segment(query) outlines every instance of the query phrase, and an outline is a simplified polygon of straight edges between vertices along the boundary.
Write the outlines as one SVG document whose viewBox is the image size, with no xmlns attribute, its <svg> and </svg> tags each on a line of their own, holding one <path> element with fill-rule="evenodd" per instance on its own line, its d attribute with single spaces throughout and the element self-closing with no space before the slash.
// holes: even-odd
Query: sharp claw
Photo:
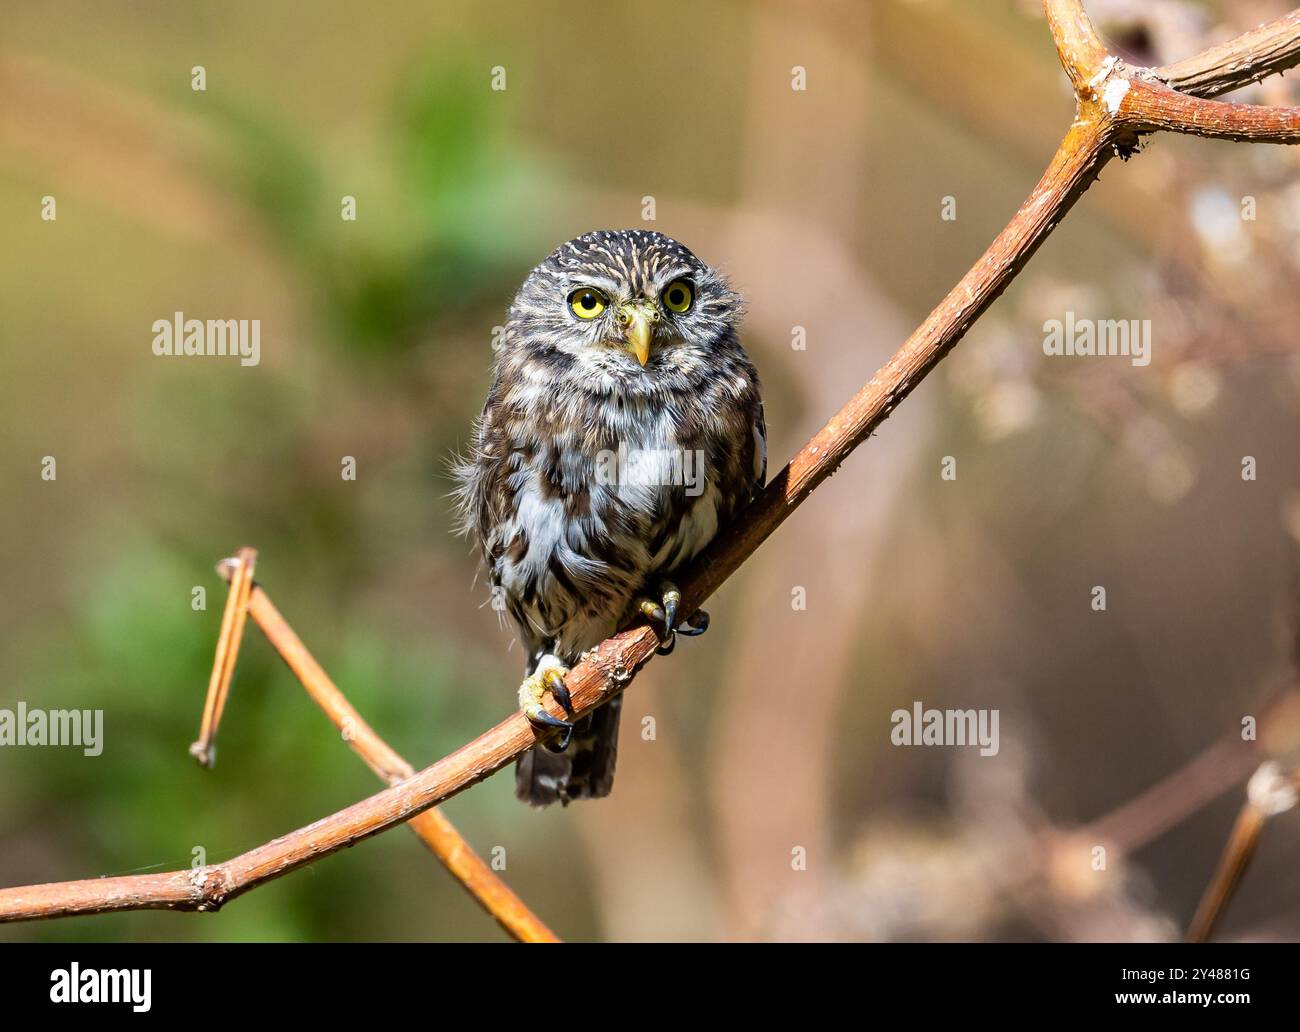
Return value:
<svg viewBox="0 0 1300 1032">
<path fill-rule="evenodd" d="M 548 685 L 552 694 L 565 711 L 568 716 L 572 718 L 575 714 L 571 699 L 571 695 L 562 678 L 558 676 L 548 681 Z"/>
<path fill-rule="evenodd" d="M 639 611 L 656 627 L 660 640 L 660 645 L 656 653 L 660 655 L 668 655 L 674 650 L 677 618 L 681 602 L 681 592 L 673 585 L 665 583 L 663 587 L 662 605 L 650 599 L 643 599 L 639 604 Z"/>
<path fill-rule="evenodd" d="M 563 729 L 564 732 L 557 745 L 550 742 L 545 743 L 548 749 L 554 752 L 563 752 L 568 746 L 575 726 L 572 722 L 555 717 L 545 710 L 539 707 L 535 710 L 531 710 L 525 714 L 530 721 L 536 725 Z"/>
<path fill-rule="evenodd" d="M 574 727 L 573 723 L 554 716 L 547 711 L 539 708 L 526 714 L 529 720 L 536 724 L 548 727 L 564 728 L 570 730 Z"/>
</svg>

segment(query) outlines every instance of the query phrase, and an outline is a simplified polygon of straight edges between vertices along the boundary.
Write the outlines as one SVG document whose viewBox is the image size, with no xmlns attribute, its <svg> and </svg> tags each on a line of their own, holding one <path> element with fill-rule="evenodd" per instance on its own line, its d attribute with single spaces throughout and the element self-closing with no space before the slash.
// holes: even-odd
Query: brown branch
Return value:
<svg viewBox="0 0 1300 1032">
<path fill-rule="evenodd" d="M 1186 940 L 1197 943 L 1207 942 L 1239 884 L 1257 848 L 1260 835 L 1269 819 L 1295 806 L 1300 785 L 1300 770 L 1283 771 L 1277 764 L 1270 761 L 1261 765 L 1252 777 L 1247 788 L 1247 798 L 1232 828 L 1218 867 L 1189 926 Z"/>
<path fill-rule="evenodd" d="M 384 782 L 394 785 L 411 777 L 415 769 L 397 753 L 368 724 L 330 678 L 275 607 L 261 586 L 253 583 L 247 608 L 252 618 L 311 697 L 341 733 L 346 742 Z M 489 867 L 441 812 L 432 808 L 412 819 L 408 824 L 445 867 L 506 932 L 521 942 L 557 942 L 561 941 Z M 233 584 L 242 565 L 237 558 L 218 564 L 218 572 Z"/>
<path fill-rule="evenodd" d="M 1006 228 L 898 351 L 817 435 L 794 456 L 747 511 L 699 559 L 681 583 L 686 612 L 703 602 L 894 409 L 959 340 L 1016 275 L 1116 152 L 1128 153 L 1138 134 L 1164 128 L 1190 132 L 1204 121 L 1195 109 L 1179 108 L 1160 124 L 1154 122 L 1153 83 L 1105 54 L 1078 0 L 1044 0 L 1056 46 L 1076 91 L 1077 115 L 1043 176 Z M 495 773 L 537 742 L 539 736 L 517 712 L 461 749 L 384 791 L 320 821 L 193 876 L 187 871 L 0 890 L 0 920 L 142 908 L 213 909 L 258 885 L 399 824 Z M 577 715 L 585 714 L 624 688 L 659 644 L 653 629 L 641 625 L 620 633 L 589 652 L 566 678 Z M 1276 72 L 1300 59 L 1300 25 L 1296 23 L 1283 47 L 1289 57 L 1270 66 Z M 1272 128 L 1262 134 L 1235 138 L 1274 139 Z M 1134 89 L 1135 81 L 1153 89 Z"/>
<path fill-rule="evenodd" d="M 702 554 L 690 576 L 680 580 L 688 609 L 702 603 L 875 429 L 947 353 L 1011 281 L 1091 183 L 1111 155 L 1115 134 L 1111 123 L 1098 120 L 1074 124 L 1062 142 L 1042 178 L 1010 222 L 967 273 L 869 382 L 797 453 L 746 512 L 743 519 Z M 647 631 L 634 655 L 638 665 L 653 652 L 653 635 Z"/>
<path fill-rule="evenodd" d="M 1148 843 L 1158 838 L 1225 793 L 1236 783 L 1245 779 L 1258 760 L 1252 743 L 1243 741 L 1238 732 L 1231 732 L 1211 745 L 1183 766 L 1103 817 L 1091 822 L 1077 832 L 1080 841 L 1110 843 L 1118 856 L 1131 855 Z"/>
<path fill-rule="evenodd" d="M 516 713 L 468 745 L 403 782 L 299 830 L 258 847 L 224 863 L 167 873 L 81 880 L 0 890 L 0 920 L 7 921 L 142 909 L 214 911 L 224 903 L 268 881 L 406 821 L 499 770 L 536 741 L 525 719 Z"/>
<path fill-rule="evenodd" d="M 215 761 L 215 739 L 228 694 L 242 640 L 257 554 L 252 548 L 241 548 L 236 557 L 236 566 L 226 601 L 198 738 L 190 747 L 189 752 L 205 767 L 212 767 Z"/>
<path fill-rule="evenodd" d="M 1071 81 L 1076 97 L 1088 96 L 1091 83 L 1108 60 L 1113 63 L 1085 11 L 1081 0 L 1043 0 L 1044 8 L 1058 56 Z"/>
<path fill-rule="evenodd" d="M 1192 96 L 1209 98 L 1234 90 L 1295 66 L 1300 54 L 1300 9 L 1184 60 L 1145 70 L 1146 75 L 1177 91 Z"/>
<path fill-rule="evenodd" d="M 1240 728 L 1229 731 L 1175 771 L 1100 818 L 1091 821 L 1076 832 L 1083 841 L 1108 843 L 1121 855 L 1131 855 L 1208 805 L 1251 774 L 1259 766 L 1261 746 L 1265 756 L 1277 751 L 1277 743 L 1292 735 L 1300 714 L 1300 681 L 1286 681 L 1267 691 L 1249 711 L 1258 713 L 1258 739 L 1243 739 Z"/>
<path fill-rule="evenodd" d="M 1191 942 L 1207 942 L 1241 881 L 1254 853 L 1265 823 L 1272 817 L 1295 807 L 1300 798 L 1300 765 L 1285 772 L 1275 761 L 1265 761 L 1257 769 L 1247 785 L 1246 799 L 1230 833 L 1218 867 L 1189 926 L 1186 939 Z M 1269 705 L 1260 723 L 1261 742 L 1269 752 L 1289 754 L 1295 733 L 1296 691 L 1300 689 L 1300 582 L 1296 582 L 1291 601 L 1294 608 L 1289 621 L 1293 638 L 1292 661 L 1298 679 L 1289 691 Z M 1275 732 L 1273 726 L 1275 717 L 1279 726 Z"/>
<path fill-rule="evenodd" d="M 1130 88 L 1120 102 L 1121 114 L 1135 131 L 1146 132 L 1162 130 L 1211 138 L 1248 142 L 1292 144 L 1300 141 L 1300 108 L 1285 108 L 1238 104 L 1229 102 L 1196 98 L 1175 91 L 1158 83 L 1133 78 L 1128 80 Z"/>
</svg>

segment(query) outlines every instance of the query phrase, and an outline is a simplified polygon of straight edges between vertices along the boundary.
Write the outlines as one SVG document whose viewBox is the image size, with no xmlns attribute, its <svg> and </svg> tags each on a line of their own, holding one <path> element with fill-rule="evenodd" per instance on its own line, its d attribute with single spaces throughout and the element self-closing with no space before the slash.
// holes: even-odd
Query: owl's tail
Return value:
<svg viewBox="0 0 1300 1032">
<path fill-rule="evenodd" d="M 537 745 L 519 758 L 516 768 L 516 795 L 520 800 L 535 806 L 546 806 L 558 801 L 564 806 L 576 799 L 605 797 L 610 793 L 614 775 L 622 698 L 620 694 L 578 722 L 565 752 L 556 753 Z"/>
</svg>

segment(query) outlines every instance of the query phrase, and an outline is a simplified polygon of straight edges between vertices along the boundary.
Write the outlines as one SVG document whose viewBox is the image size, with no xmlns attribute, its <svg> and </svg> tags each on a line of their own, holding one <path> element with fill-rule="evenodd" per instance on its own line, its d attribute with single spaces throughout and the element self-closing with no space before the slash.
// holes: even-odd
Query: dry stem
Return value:
<svg viewBox="0 0 1300 1032">
<path fill-rule="evenodd" d="M 215 761 L 215 739 L 228 694 L 242 640 L 257 554 L 252 548 L 240 548 L 235 560 L 236 566 L 226 601 L 198 739 L 190 746 L 190 753 L 205 767 L 212 767 Z"/>
<path fill-rule="evenodd" d="M 1276 764 L 1270 761 L 1263 764 L 1252 777 L 1247 789 L 1247 797 L 1232 828 L 1218 867 L 1191 922 L 1187 935 L 1188 941 L 1200 943 L 1208 941 L 1241 880 L 1257 848 L 1260 835 L 1269 819 L 1296 806 L 1297 792 L 1300 788 L 1300 770 L 1285 772 Z"/>
<path fill-rule="evenodd" d="M 341 733 L 344 740 L 381 779 L 392 786 L 410 777 L 415 770 L 373 730 L 322 668 L 258 584 L 253 583 L 249 595 L 248 610 L 258 626 L 311 697 Z M 444 866 L 507 932 L 520 942 L 556 942 L 561 941 L 490 868 L 441 812 L 432 808 L 412 819 L 408 824 Z M 243 564 L 237 558 L 219 564 L 218 571 L 234 585 Z"/>
</svg>

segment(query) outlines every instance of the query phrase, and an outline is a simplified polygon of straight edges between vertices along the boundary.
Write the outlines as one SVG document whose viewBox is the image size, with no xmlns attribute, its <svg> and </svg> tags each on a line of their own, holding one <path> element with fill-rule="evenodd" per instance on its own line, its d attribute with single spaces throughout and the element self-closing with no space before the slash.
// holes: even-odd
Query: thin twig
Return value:
<svg viewBox="0 0 1300 1032">
<path fill-rule="evenodd" d="M 1259 767 L 1247 786 L 1247 797 L 1231 831 L 1218 867 L 1189 926 L 1187 940 L 1198 944 L 1208 941 L 1255 853 L 1262 830 L 1269 819 L 1295 806 L 1300 785 L 1300 772 L 1293 770 L 1288 773 L 1271 760 Z"/>
<path fill-rule="evenodd" d="M 1204 124 L 1237 127 L 1236 140 L 1281 140 L 1288 115 L 1255 108 L 1248 115 L 1163 102 L 1153 79 L 1104 54 L 1079 0 L 1044 0 L 1059 53 L 1076 89 L 1077 115 L 1040 182 L 989 248 L 881 370 L 784 468 L 745 512 L 678 581 L 684 589 L 683 613 L 699 605 L 846 459 L 941 360 L 1008 285 L 1115 153 L 1130 153 L 1139 134 L 1164 129 L 1192 132 Z M 0 920 L 144 908 L 211 909 L 261 884 L 409 819 L 491 775 L 538 742 L 538 735 L 518 712 L 461 749 L 377 795 L 193 877 L 188 871 L 0 890 Z M 640 625 L 616 635 L 586 655 L 566 679 L 578 717 L 622 691 L 659 645 L 651 628 Z M 1273 49 L 1270 72 L 1300 62 L 1300 25 L 1297 21 Z M 1260 117 L 1269 124 L 1255 132 Z"/>
<path fill-rule="evenodd" d="M 1058 56 L 1070 79 L 1076 97 L 1086 97 L 1094 82 L 1097 73 L 1106 63 L 1109 56 L 1079 0 L 1044 0 L 1043 5 Z"/>
<path fill-rule="evenodd" d="M 1182 766 L 1105 815 L 1092 821 L 1076 832 L 1081 840 L 1108 844 L 1121 855 L 1131 855 L 1184 821 L 1248 777 L 1261 761 L 1260 750 L 1268 756 L 1271 741 L 1286 734 L 1295 721 L 1300 698 L 1300 681 L 1288 682 L 1270 688 L 1250 711 L 1258 713 L 1258 739 L 1243 739 L 1240 729 L 1229 731 Z"/>
<path fill-rule="evenodd" d="M 307 692 L 343 736 L 345 741 L 381 779 L 393 786 L 410 777 L 415 770 L 378 735 L 351 704 L 284 619 L 260 585 L 253 584 L 247 611 Z M 409 825 L 445 867 L 509 934 L 521 942 L 557 942 L 561 941 L 490 868 L 438 809 L 430 809 L 410 820 Z M 218 565 L 218 572 L 230 581 L 239 572 L 238 560 L 227 560 Z"/>
<path fill-rule="evenodd" d="M 1264 761 L 1247 784 L 1246 799 L 1230 833 L 1217 870 L 1208 886 L 1189 926 L 1186 939 L 1191 942 L 1205 942 L 1209 940 L 1224 910 L 1237 888 L 1254 853 L 1258 839 L 1268 819 L 1294 807 L 1300 797 L 1300 766 L 1286 773 L 1274 761 Z M 1284 694 L 1266 709 L 1261 731 L 1269 730 L 1274 714 L 1279 714 L 1282 721 L 1295 716 L 1295 690 L 1300 688 L 1300 582 L 1296 582 L 1291 600 L 1293 608 L 1289 622 L 1293 638 L 1292 659 L 1296 680 L 1292 693 Z M 1292 736 L 1283 728 L 1280 734 L 1263 734 L 1262 741 L 1271 745 L 1273 750 L 1288 754 L 1292 751 L 1287 745 Z"/>
<path fill-rule="evenodd" d="M 1107 843 L 1116 856 L 1131 855 L 1184 821 L 1246 778 L 1258 760 L 1251 742 L 1242 741 L 1239 733 L 1231 732 L 1208 747 L 1187 763 L 1114 810 L 1077 831 L 1078 840 L 1094 843 Z"/>
<path fill-rule="evenodd" d="M 1121 113 L 1135 131 L 1144 132 L 1161 130 L 1210 138 L 1247 142 L 1290 144 L 1300 142 L 1300 108 L 1267 107 L 1196 98 L 1178 92 L 1163 85 L 1137 78 L 1122 79 L 1131 88 L 1116 98 Z"/>
<path fill-rule="evenodd" d="M 211 768 L 215 761 L 215 739 L 228 695 L 243 635 L 257 554 L 253 548 L 241 548 L 233 561 L 235 565 L 225 606 L 198 738 L 189 748 L 189 752 L 205 767 Z"/>
<path fill-rule="evenodd" d="M 1295 64 L 1295 52 L 1300 24 L 1300 10 L 1295 10 L 1284 16 L 1189 58 L 1167 65 L 1146 70 L 1149 76 L 1180 92 L 1197 97 L 1213 97 L 1239 88 L 1290 68 Z"/>
</svg>

